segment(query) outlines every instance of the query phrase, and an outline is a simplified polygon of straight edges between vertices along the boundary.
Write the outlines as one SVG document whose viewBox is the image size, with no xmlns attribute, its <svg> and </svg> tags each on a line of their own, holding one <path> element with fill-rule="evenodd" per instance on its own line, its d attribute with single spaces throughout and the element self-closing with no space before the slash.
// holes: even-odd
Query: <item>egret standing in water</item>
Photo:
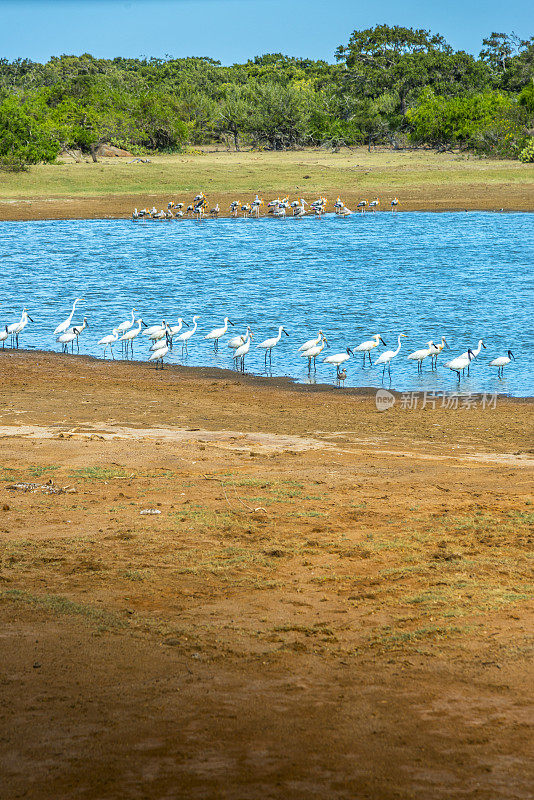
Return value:
<svg viewBox="0 0 534 800">
<path fill-rule="evenodd" d="M 127 319 L 120 323 L 117 327 L 119 334 L 122 334 L 133 326 L 135 322 L 135 314 L 137 309 L 133 308 L 131 314 L 131 320 Z"/>
<path fill-rule="evenodd" d="M 172 326 L 168 327 L 167 332 L 167 339 L 171 350 L 173 346 L 173 340 L 176 335 L 181 331 L 184 324 L 189 327 L 187 323 L 184 322 L 182 318 L 178 318 L 178 323 L 176 326 Z"/>
<path fill-rule="evenodd" d="M 392 350 L 384 351 L 375 362 L 375 366 L 378 365 L 383 365 L 383 378 L 385 374 L 386 366 L 388 369 L 389 375 L 391 375 L 391 363 L 392 359 L 398 355 L 400 351 L 401 347 L 401 338 L 407 336 L 401 332 L 398 337 L 398 348 L 394 351 Z"/>
<path fill-rule="evenodd" d="M 258 349 L 265 349 L 265 366 L 267 366 L 267 355 L 269 355 L 269 363 L 272 363 L 272 351 L 274 347 L 278 344 L 281 338 L 282 332 L 287 336 L 289 335 L 283 326 L 279 326 L 278 335 L 275 337 L 270 338 L 264 341 L 257 345 Z"/>
<path fill-rule="evenodd" d="M 4 350 L 5 346 L 5 342 L 9 336 L 8 326 L 6 325 L 4 328 L 4 330 L 0 331 L 0 340 L 2 343 L 2 347 Z"/>
<path fill-rule="evenodd" d="M 63 322 L 58 325 L 54 331 L 54 335 L 58 335 L 67 331 L 71 324 L 74 314 L 77 303 L 84 300 L 81 296 L 80 298 L 76 298 L 73 304 L 72 310 L 69 316 Z"/>
<path fill-rule="evenodd" d="M 482 348 L 487 349 L 482 339 L 480 339 L 477 348 L 471 349 L 472 357 L 471 361 L 477 358 L 480 353 Z M 469 376 L 470 363 L 468 363 L 467 368 L 467 373 Z M 466 350 L 461 357 L 467 357 L 468 353 Z"/>
<path fill-rule="evenodd" d="M 375 334 L 371 340 L 364 341 L 355 348 L 355 351 L 359 352 L 363 352 L 363 367 L 365 367 L 366 354 L 369 358 L 369 364 L 372 364 L 371 360 L 370 351 L 378 347 L 380 341 L 386 346 L 385 342 L 379 334 Z"/>
<path fill-rule="evenodd" d="M 490 366 L 498 368 L 498 377 L 503 377 L 504 367 L 509 364 L 512 360 L 516 360 L 511 350 L 507 350 L 507 356 L 498 357 L 489 363 Z"/>
<path fill-rule="evenodd" d="M 224 317 L 224 326 L 214 329 L 204 337 L 207 340 L 214 340 L 214 350 L 217 351 L 218 349 L 218 340 L 227 333 L 228 325 L 229 324 L 233 326 L 233 324 L 228 317 Z"/>
<path fill-rule="evenodd" d="M 247 328 L 247 332 L 245 340 L 235 351 L 233 358 L 237 368 L 238 361 L 240 361 L 240 367 L 242 372 L 246 371 L 245 370 L 245 357 L 248 353 L 250 349 L 251 340 L 253 336 L 250 328 Z"/>
<path fill-rule="evenodd" d="M 177 337 L 177 341 L 180 341 L 182 344 L 182 356 L 184 353 L 184 347 L 187 353 L 188 347 L 188 343 L 189 341 L 196 331 L 198 326 L 196 321 L 200 318 L 198 314 L 193 317 L 193 325 L 192 329 L 181 334 Z"/>
</svg>

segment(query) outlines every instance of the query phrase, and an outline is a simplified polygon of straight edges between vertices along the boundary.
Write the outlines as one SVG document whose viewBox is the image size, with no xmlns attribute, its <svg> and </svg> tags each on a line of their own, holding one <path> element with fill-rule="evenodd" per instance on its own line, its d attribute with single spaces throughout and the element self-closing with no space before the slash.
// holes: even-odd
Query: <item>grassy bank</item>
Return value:
<svg viewBox="0 0 534 800">
<path fill-rule="evenodd" d="M 324 193 L 331 200 L 340 193 L 347 202 L 378 195 L 387 208 L 392 195 L 398 195 L 404 209 L 499 208 L 534 209 L 534 167 L 517 162 L 482 159 L 456 153 L 373 151 L 362 149 L 334 153 L 317 150 L 282 152 L 241 152 L 215 151 L 150 157 L 149 164 L 129 164 L 127 159 L 105 159 L 94 164 L 90 159 L 78 164 L 69 159 L 55 165 L 40 165 L 23 174 L 3 173 L 0 185 L 0 218 L 12 218 L 18 203 L 37 202 L 48 203 L 69 199 L 91 204 L 95 212 L 65 208 L 65 216 L 98 216 L 99 203 L 113 201 L 112 206 L 100 207 L 100 216 L 120 216 L 130 214 L 132 200 L 172 198 L 186 200 L 202 189 L 211 201 L 226 204 L 230 198 L 245 200 L 258 193 L 266 198 L 280 194 L 310 198 Z M 47 207 L 33 209 L 37 217 L 46 215 Z"/>
</svg>

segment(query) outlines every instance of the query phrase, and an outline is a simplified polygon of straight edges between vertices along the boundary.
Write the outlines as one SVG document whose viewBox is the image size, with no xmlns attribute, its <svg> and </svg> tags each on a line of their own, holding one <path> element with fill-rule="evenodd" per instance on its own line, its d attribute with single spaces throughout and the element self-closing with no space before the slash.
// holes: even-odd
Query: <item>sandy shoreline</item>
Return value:
<svg viewBox="0 0 534 800">
<path fill-rule="evenodd" d="M 176 379 L 196 380 L 201 384 L 215 380 L 230 381 L 251 389 L 260 388 L 308 394 L 324 393 L 346 397 L 361 397 L 375 399 L 378 390 L 382 388 L 394 395 L 396 399 L 407 393 L 386 384 L 380 387 L 372 386 L 362 386 L 358 387 L 342 386 L 324 382 L 312 383 L 301 382 L 289 376 L 279 375 L 266 376 L 248 372 L 242 373 L 236 370 L 220 367 L 191 366 L 171 363 L 165 363 L 163 372 L 171 374 Z M 110 365 L 127 374 L 130 367 L 147 370 L 149 374 L 156 370 L 154 365 L 140 359 L 106 359 L 92 355 L 61 353 L 51 350 L 28 349 L 20 348 L 17 352 L 5 347 L 3 355 L 14 354 L 17 360 L 34 357 L 55 358 L 89 363 L 93 362 Z M 516 396 L 503 393 L 496 393 L 499 400 L 504 399 L 519 403 L 528 403 L 534 401 L 534 396 Z M 475 400 L 488 393 L 469 393 Z M 452 386 L 450 392 L 457 391 L 461 393 L 461 388 Z M 415 390 L 416 395 L 422 390 Z"/>
<path fill-rule="evenodd" d="M 15 221 L 81 219 L 129 219 L 134 208 L 166 208 L 170 199 L 191 202 L 191 197 L 186 193 L 170 192 L 166 194 L 120 195 L 98 197 L 26 198 L 0 199 L 0 221 Z M 451 211 L 534 212 L 534 190 L 526 186 L 492 187 L 483 197 L 479 192 L 472 194 L 464 187 L 456 187 L 455 191 L 435 189 L 418 192 L 413 190 L 397 192 L 402 201 L 398 211 L 446 212 Z M 233 199 L 244 196 L 242 192 L 210 195 L 209 199 L 211 208 L 218 202 L 221 209 L 219 217 L 231 217 L 228 208 Z M 354 210 L 363 193 L 340 192 L 348 207 Z M 387 188 L 373 192 L 366 192 L 366 196 L 393 196 L 396 192 Z M 383 200 L 383 206 L 377 213 L 389 213 L 389 200 Z M 331 212 L 335 196 L 326 195 L 329 201 L 327 210 Z M 321 193 L 306 196 L 309 201 Z M 278 194 L 284 196 L 289 193 L 281 190 Z M 262 217 L 267 214 L 263 208 Z"/>
<path fill-rule="evenodd" d="M 502 397 L 494 409 L 376 410 L 374 392 L 293 384 L 287 379 L 257 378 L 219 369 L 171 367 L 156 372 L 152 365 L 38 351 L 0 351 L 0 624 L 2 631 L 0 766 L 6 799 L 67 800 L 75 796 L 116 800 L 176 797 L 191 800 L 208 798 L 382 800 L 465 800 L 528 798 L 534 778 L 529 737 L 532 628 L 531 555 L 534 402 Z"/>
</svg>

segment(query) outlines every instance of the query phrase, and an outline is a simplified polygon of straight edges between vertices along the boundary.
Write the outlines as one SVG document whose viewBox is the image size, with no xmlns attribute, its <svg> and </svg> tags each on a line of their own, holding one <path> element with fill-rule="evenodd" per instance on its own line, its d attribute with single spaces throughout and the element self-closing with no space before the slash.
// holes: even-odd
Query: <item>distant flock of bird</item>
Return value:
<svg viewBox="0 0 534 800">
<path fill-rule="evenodd" d="M 133 308 L 130 316 L 115 326 L 110 334 L 104 336 L 97 342 L 102 348 L 105 359 L 108 347 L 114 360 L 113 348 L 119 341 L 124 357 L 133 357 L 134 341 L 140 336 L 145 337 L 150 344 L 148 361 L 155 362 L 156 368 L 163 368 L 164 359 L 172 349 L 175 341 L 181 345 L 183 355 L 187 352 L 190 341 L 197 331 L 199 315 L 193 316 L 191 326 L 180 317 L 175 325 L 170 325 L 164 320 L 159 324 L 148 326 Z M 370 354 L 386 343 L 380 334 L 376 334 L 354 347 L 346 347 L 344 351 L 322 357 L 323 363 L 336 367 L 336 380 L 339 385 L 346 380 L 347 372 L 343 365 L 358 354 L 363 356 L 363 368 L 367 358 L 369 365 L 382 367 L 382 379 L 387 372 L 391 377 L 391 362 L 400 354 L 404 333 L 398 334 L 397 349 L 383 350 L 373 364 Z M 53 334 L 64 352 L 68 352 L 69 344 L 73 354 L 75 345 L 79 353 L 79 338 L 88 326 L 87 317 L 79 324 L 71 324 L 78 304 L 85 298 L 75 298 L 70 315 L 54 329 Z M 250 350 L 254 332 L 248 324 L 244 333 L 232 336 L 226 344 L 230 348 L 236 369 L 244 372 L 246 358 Z M 448 345 L 443 336 L 440 342 L 429 341 L 426 347 L 416 350 L 405 357 L 416 363 L 418 373 L 422 373 L 424 360 L 430 359 L 430 370 L 436 370 L 438 357 Z M 320 329 L 317 335 L 300 345 L 297 352 L 308 361 L 308 372 L 316 371 L 317 359 L 330 344 Z M 468 376 L 471 366 L 486 346 L 481 338 L 477 346 L 444 363 L 444 367 L 456 373 L 459 382 L 466 369 Z M 6 341 L 10 338 L 12 347 L 19 347 L 19 337 L 32 319 L 25 307 L 20 319 L 0 329 L 0 340 L 4 349 Z M 257 344 L 256 348 L 264 351 L 265 367 L 272 362 L 272 352 L 282 339 L 282 335 L 290 336 L 284 326 L 280 324 L 277 334 Z M 220 340 L 227 334 L 228 326 L 233 324 L 229 318 L 225 317 L 222 325 L 213 329 L 204 335 L 204 339 L 214 343 L 214 351 L 218 350 Z M 503 377 L 504 367 L 516 359 L 510 349 L 506 354 L 489 361 L 489 366 L 497 368 L 499 377 Z"/>
<path fill-rule="evenodd" d="M 187 217 L 201 219 L 206 216 L 217 218 L 221 212 L 218 203 L 211 207 L 204 193 L 200 191 L 184 209 L 185 203 L 169 201 L 166 209 L 158 210 L 155 206 L 139 210 L 135 208 L 132 214 L 133 220 L 144 219 L 164 220 Z M 289 214 L 296 218 L 301 218 L 309 214 L 321 218 L 326 212 L 328 203 L 327 198 L 321 197 L 309 204 L 302 198 L 290 202 L 288 197 L 282 198 L 278 198 L 267 203 L 267 213 L 276 218 L 283 218 Z M 253 201 L 243 203 L 239 200 L 232 201 L 228 209 L 232 218 L 238 218 L 240 211 L 244 218 L 254 217 L 258 219 L 261 215 L 261 208 L 265 206 L 265 201 L 257 195 Z M 364 199 L 359 201 L 356 208 L 357 212 L 364 213 L 368 209 L 373 212 L 377 211 L 380 205 L 380 200 L 376 198 L 370 202 Z M 339 196 L 333 204 L 333 212 L 340 217 L 346 217 L 355 213 L 346 206 Z M 395 196 L 390 204 L 392 211 L 396 211 L 399 205 L 399 201 Z"/>
</svg>

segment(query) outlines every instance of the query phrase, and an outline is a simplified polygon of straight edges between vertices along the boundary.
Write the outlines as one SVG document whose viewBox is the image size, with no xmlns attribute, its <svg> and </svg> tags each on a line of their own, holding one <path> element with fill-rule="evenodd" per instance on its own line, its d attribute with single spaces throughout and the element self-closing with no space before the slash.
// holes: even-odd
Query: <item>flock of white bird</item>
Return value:
<svg viewBox="0 0 534 800">
<path fill-rule="evenodd" d="M 115 359 L 113 348 L 118 342 L 125 357 L 133 357 L 135 339 L 143 336 L 150 344 L 148 361 L 155 362 L 156 368 L 163 368 L 164 359 L 172 349 L 175 341 L 182 347 L 182 355 L 187 352 L 190 341 L 197 332 L 199 315 L 193 316 L 191 325 L 179 317 L 176 325 L 170 325 L 164 320 L 159 324 L 148 326 L 133 308 L 130 316 L 115 326 L 110 334 L 105 335 L 97 343 L 103 347 L 104 359 L 108 348 Z M 391 375 L 391 362 L 400 355 L 404 333 L 398 335 L 396 349 L 384 349 L 373 363 L 371 353 L 377 351 L 381 344 L 387 347 L 386 343 L 379 333 L 353 347 L 347 347 L 343 352 L 327 355 L 323 352 L 330 344 L 321 329 L 316 336 L 303 343 L 298 349 L 300 356 L 308 361 L 308 372 L 316 371 L 317 358 L 323 354 L 322 362 L 336 367 L 336 379 L 339 384 L 346 380 L 347 372 L 343 365 L 358 354 L 362 354 L 364 368 L 368 359 L 368 365 L 382 367 L 382 376 Z M 63 352 L 74 351 L 75 345 L 79 353 L 79 338 L 88 326 L 87 317 L 79 324 L 71 324 L 78 304 L 85 299 L 80 297 L 75 299 L 70 315 L 54 329 L 55 341 L 62 346 Z M 440 342 L 429 341 L 426 346 L 406 355 L 407 360 L 416 362 L 418 373 L 422 373 L 424 360 L 430 359 L 430 370 L 436 370 L 438 357 L 448 345 L 444 336 Z M 232 357 L 237 370 L 245 371 L 245 360 L 250 350 L 253 337 L 252 329 L 248 324 L 245 332 L 231 337 L 226 345 L 232 351 Z M 481 338 L 477 346 L 444 363 L 444 367 L 456 373 L 459 381 L 467 369 L 468 376 L 471 366 L 486 346 Z M 10 338 L 12 347 L 19 347 L 19 336 L 32 319 L 24 307 L 20 320 L 5 325 L 0 332 L 0 340 L 4 349 L 6 340 Z M 277 334 L 257 344 L 256 348 L 264 351 L 265 367 L 272 362 L 272 352 L 279 344 L 283 335 L 290 336 L 284 326 L 280 324 Z M 229 325 L 234 325 L 229 318 L 225 317 L 222 325 L 211 330 L 203 338 L 214 343 L 214 351 L 218 350 L 220 340 L 227 334 Z M 509 349 L 505 355 L 499 356 L 489 362 L 489 366 L 497 368 L 499 377 L 503 377 L 504 367 L 516 359 Z"/>
<path fill-rule="evenodd" d="M 134 209 L 132 216 L 133 220 L 145 219 L 166 220 L 180 218 L 188 216 L 198 219 L 208 216 L 217 218 L 221 212 L 218 202 L 211 209 L 205 194 L 200 191 L 187 206 L 184 202 L 169 201 L 166 209 L 157 209 L 154 205 L 152 208 Z M 290 202 L 289 197 L 282 198 L 278 197 L 266 204 L 267 213 L 276 218 L 285 218 L 288 214 L 296 218 L 301 218 L 309 214 L 319 217 L 326 213 L 328 202 L 325 197 L 320 197 L 309 204 L 303 197 Z M 239 200 L 232 201 L 228 209 L 232 217 L 237 218 L 241 212 L 244 218 L 254 217 L 258 219 L 261 215 L 261 209 L 266 203 L 257 194 L 253 201 L 243 203 Z M 362 214 L 368 209 L 373 212 L 377 211 L 380 205 L 380 201 L 378 197 L 370 201 L 363 199 L 358 202 L 356 210 Z M 339 196 L 333 204 L 333 212 L 340 217 L 347 217 L 354 213 Z M 392 211 L 396 211 L 399 205 L 399 201 L 395 196 L 390 203 Z"/>
</svg>

